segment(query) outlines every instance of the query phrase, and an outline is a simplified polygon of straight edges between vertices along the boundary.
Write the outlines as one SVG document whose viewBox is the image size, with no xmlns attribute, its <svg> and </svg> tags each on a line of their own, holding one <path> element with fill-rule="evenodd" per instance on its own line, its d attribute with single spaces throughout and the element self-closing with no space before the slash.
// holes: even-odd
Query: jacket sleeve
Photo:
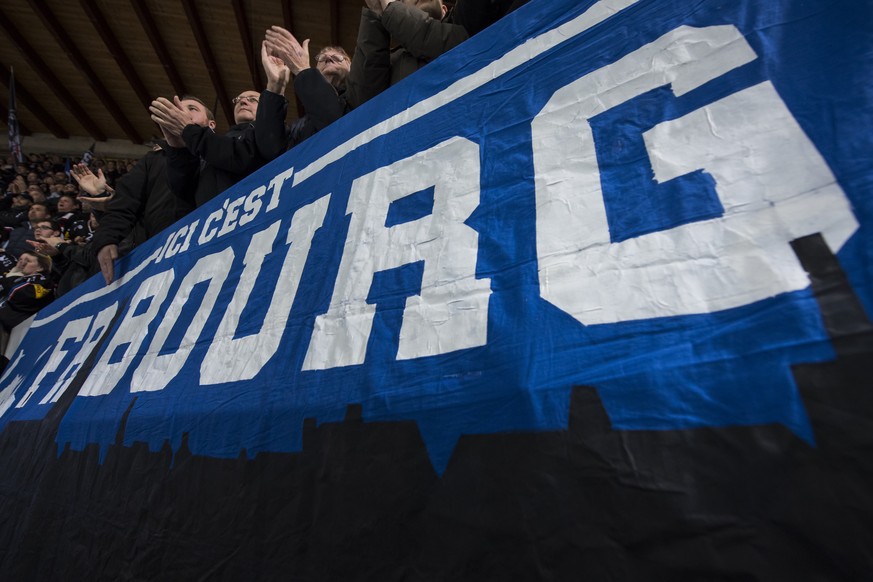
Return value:
<svg viewBox="0 0 873 582">
<path fill-rule="evenodd" d="M 400 2 L 391 2 L 382 13 L 382 24 L 396 42 L 417 58 L 429 61 L 434 59 L 470 38 L 465 28 L 456 24 L 435 20 L 419 9 Z"/>
<path fill-rule="evenodd" d="M 218 135 L 208 128 L 192 124 L 183 128 L 182 137 L 190 154 L 204 160 L 209 164 L 222 171 L 241 176 L 246 176 L 261 167 L 265 162 L 258 151 L 255 141 L 254 129 L 250 127 L 239 136 Z M 283 116 L 278 122 L 284 126 Z M 270 124 L 273 120 L 267 117 L 266 122 Z"/>
<path fill-rule="evenodd" d="M 349 104 L 352 108 L 357 107 L 383 91 L 390 86 L 390 35 L 383 25 L 378 15 L 366 8 L 363 8 L 358 34 L 357 43 L 354 56 L 346 82 L 346 97 Z"/>
<path fill-rule="evenodd" d="M 287 99 L 282 95 L 265 90 L 261 95 L 257 111 L 254 132 L 257 150 L 265 162 L 271 161 L 285 151 L 288 140 L 288 133 L 284 123 L 287 112 L 288 104 Z"/>
<path fill-rule="evenodd" d="M 316 68 L 311 68 L 303 71 L 294 79 L 295 92 L 303 105 L 306 113 L 303 126 L 297 134 L 293 136 L 294 141 L 291 146 L 295 145 L 339 119 L 345 112 L 346 102 Z"/>
<path fill-rule="evenodd" d="M 166 169 L 168 184 L 172 193 L 191 206 L 195 206 L 195 197 L 200 169 L 200 160 L 185 148 L 166 147 L 167 163 Z"/>
<path fill-rule="evenodd" d="M 100 220 L 100 225 L 94 234 L 91 246 L 95 253 L 105 246 L 111 244 L 118 244 L 131 232 L 143 212 L 149 188 L 148 167 L 152 161 L 155 154 L 150 152 L 143 157 L 136 165 L 117 182 L 115 194 L 109 202 L 105 213 Z"/>
</svg>

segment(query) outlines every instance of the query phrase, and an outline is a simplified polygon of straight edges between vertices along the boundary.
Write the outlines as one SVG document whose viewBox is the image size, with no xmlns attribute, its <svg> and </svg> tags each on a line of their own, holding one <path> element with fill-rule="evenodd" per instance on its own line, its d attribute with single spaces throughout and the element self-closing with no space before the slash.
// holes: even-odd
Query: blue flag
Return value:
<svg viewBox="0 0 873 582">
<path fill-rule="evenodd" d="M 9 146 L 10 152 L 18 163 L 23 163 L 23 155 L 21 147 L 20 134 L 16 111 L 16 96 L 15 89 L 14 70 L 10 67 L 9 99 L 8 114 L 8 128 Z"/>
</svg>

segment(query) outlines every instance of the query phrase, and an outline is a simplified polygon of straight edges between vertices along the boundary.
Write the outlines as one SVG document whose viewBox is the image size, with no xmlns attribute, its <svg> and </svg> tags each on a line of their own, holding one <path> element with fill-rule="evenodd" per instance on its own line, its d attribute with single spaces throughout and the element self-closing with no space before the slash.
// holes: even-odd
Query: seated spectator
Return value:
<svg viewBox="0 0 873 582">
<path fill-rule="evenodd" d="M 46 196 L 41 186 L 36 185 L 32 185 L 27 187 L 27 194 L 29 194 L 31 198 L 34 203 L 46 203 Z"/>
<path fill-rule="evenodd" d="M 51 257 L 53 261 L 53 267 L 52 278 L 57 281 L 55 292 L 56 297 L 60 297 L 81 283 L 100 270 L 95 251 L 92 248 L 92 243 L 84 237 L 78 237 L 73 242 L 63 239 L 58 231 L 50 231 L 46 228 L 39 228 L 46 223 L 41 223 L 37 228 L 38 236 L 35 240 L 29 241 L 35 251 Z M 97 220 L 93 213 L 89 223 L 90 227 L 96 230 L 98 226 Z"/>
<path fill-rule="evenodd" d="M 11 192 L 7 192 L 5 196 L 0 201 L 0 234 L 3 240 L 7 241 L 12 230 L 24 224 L 28 221 L 28 215 L 29 209 L 33 201 L 30 195 L 20 191 L 18 185 L 13 183 Z"/>
<path fill-rule="evenodd" d="M 309 44 L 308 38 L 301 45 L 290 32 L 280 26 L 274 26 L 266 32 L 266 38 L 262 46 L 262 62 L 268 78 L 267 89 L 262 93 L 255 126 L 255 132 L 258 149 L 266 159 L 271 160 L 319 131 L 346 113 L 350 108 L 345 99 L 345 84 L 349 69 L 349 57 L 341 47 L 328 46 L 321 50 L 316 58 L 316 68 L 310 67 Z M 285 118 L 288 104 L 283 95 L 288 78 L 288 70 L 294 77 L 295 92 L 306 114 L 291 124 L 285 126 L 284 134 L 275 133 L 277 128 L 262 118 L 272 109 L 271 100 L 280 100 L 281 116 Z"/>
<path fill-rule="evenodd" d="M 16 267 L 0 279 L 0 355 L 5 351 L 11 329 L 50 303 L 54 298 L 53 289 L 49 277 L 53 264 L 49 257 L 27 250 L 19 259 Z"/>
<path fill-rule="evenodd" d="M 440 0 L 365 0 L 368 7 L 363 9 L 359 27 L 357 45 L 347 82 L 347 99 L 352 107 L 357 107 L 418 70 L 432 60 L 465 41 L 469 35 L 463 26 L 442 21 L 447 9 Z M 391 45 L 392 38 L 398 46 L 392 50 Z"/>
<path fill-rule="evenodd" d="M 23 252 L 31 250 L 31 246 L 26 242 L 40 235 L 36 227 L 44 221 L 52 224 L 52 231 L 57 230 L 60 237 L 60 231 L 58 225 L 53 221 L 49 221 L 49 217 L 48 210 L 45 204 L 33 204 L 28 211 L 27 220 L 17 227 L 10 231 L 8 240 L 5 249 L 7 253 L 17 259 Z"/>
<path fill-rule="evenodd" d="M 87 222 L 88 216 L 83 212 L 81 203 L 75 195 L 66 193 L 59 196 L 57 202 L 57 212 L 53 218 L 59 225 L 61 229 L 62 235 L 66 240 L 71 240 L 71 232 L 77 222 Z"/>
</svg>

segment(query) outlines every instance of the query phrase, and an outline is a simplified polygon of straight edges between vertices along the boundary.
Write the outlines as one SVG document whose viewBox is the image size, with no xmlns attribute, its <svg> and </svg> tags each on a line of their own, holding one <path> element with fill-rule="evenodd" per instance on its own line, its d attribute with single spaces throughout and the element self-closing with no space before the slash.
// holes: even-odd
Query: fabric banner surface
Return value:
<svg viewBox="0 0 873 582">
<path fill-rule="evenodd" d="M 870 2 L 663 0 L 534 0 L 246 179 L 121 260 L 112 286 L 95 277 L 40 312 L 0 380 L 0 438 L 4 523 L 0 530 L 0 569 L 24 579 L 50 579 L 64 572 L 95 578 L 340 580 L 729 579 L 866 580 L 873 571 L 870 357 L 873 353 L 873 243 L 873 28 Z"/>
</svg>

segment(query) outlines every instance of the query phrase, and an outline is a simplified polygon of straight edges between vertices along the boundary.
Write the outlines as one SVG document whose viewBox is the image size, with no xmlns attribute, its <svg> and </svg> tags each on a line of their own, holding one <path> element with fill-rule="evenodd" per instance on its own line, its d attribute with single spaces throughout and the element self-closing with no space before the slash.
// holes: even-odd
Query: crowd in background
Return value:
<svg viewBox="0 0 873 582">
<path fill-rule="evenodd" d="M 4 195 L 0 199 L 0 348 L 4 347 L 7 331 L 93 273 L 93 269 L 83 269 L 74 284 L 66 275 L 74 271 L 67 256 L 73 256 L 75 250 L 85 248 L 92 238 L 106 203 L 100 200 L 91 202 L 72 176 L 71 167 L 82 161 L 51 154 L 30 154 L 20 163 L 13 157 L 0 158 L 0 187 Z M 129 159 L 91 159 L 91 166 L 111 184 L 118 182 L 137 161 Z"/>
</svg>

